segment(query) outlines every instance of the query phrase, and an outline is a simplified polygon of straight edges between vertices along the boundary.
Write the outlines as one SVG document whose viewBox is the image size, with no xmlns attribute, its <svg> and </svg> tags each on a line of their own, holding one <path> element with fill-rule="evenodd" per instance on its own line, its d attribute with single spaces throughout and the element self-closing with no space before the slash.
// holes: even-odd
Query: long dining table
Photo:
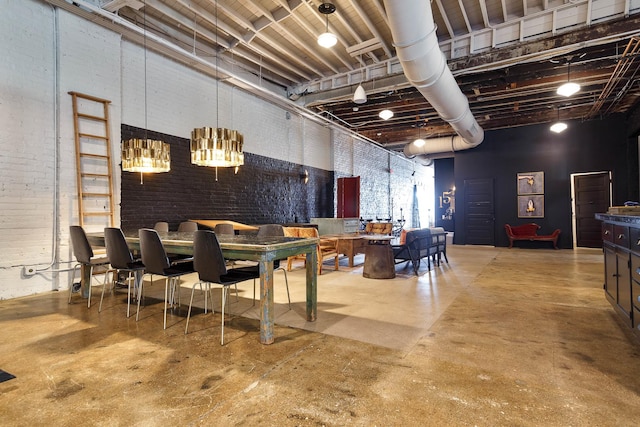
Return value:
<svg viewBox="0 0 640 427">
<path fill-rule="evenodd" d="M 266 237 L 261 237 L 254 235 L 219 235 L 218 238 L 224 257 L 230 260 L 244 260 L 257 261 L 259 265 L 260 279 L 260 343 L 265 344 L 271 344 L 274 340 L 274 285 L 273 280 L 274 260 L 285 259 L 290 256 L 301 254 L 306 254 L 306 311 L 307 321 L 315 321 L 317 316 L 317 246 L 318 238 Z M 158 232 L 167 253 L 193 255 L 193 232 Z M 125 233 L 125 237 L 130 249 L 135 250 L 141 249 L 137 232 Z M 88 238 L 91 245 L 97 247 L 104 247 L 104 233 L 87 233 Z"/>
</svg>

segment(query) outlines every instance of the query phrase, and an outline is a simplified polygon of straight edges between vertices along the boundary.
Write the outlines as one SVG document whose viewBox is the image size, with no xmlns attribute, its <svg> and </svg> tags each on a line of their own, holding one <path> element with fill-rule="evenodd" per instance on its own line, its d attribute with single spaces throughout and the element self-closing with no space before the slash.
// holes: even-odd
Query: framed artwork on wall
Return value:
<svg viewBox="0 0 640 427">
<path fill-rule="evenodd" d="M 544 172 L 541 171 L 537 172 L 533 172 L 517 173 L 517 181 L 518 195 L 540 194 L 544 194 Z"/>
<path fill-rule="evenodd" d="M 535 195 L 518 195 L 518 218 L 544 218 L 544 195 L 540 194 Z"/>
</svg>

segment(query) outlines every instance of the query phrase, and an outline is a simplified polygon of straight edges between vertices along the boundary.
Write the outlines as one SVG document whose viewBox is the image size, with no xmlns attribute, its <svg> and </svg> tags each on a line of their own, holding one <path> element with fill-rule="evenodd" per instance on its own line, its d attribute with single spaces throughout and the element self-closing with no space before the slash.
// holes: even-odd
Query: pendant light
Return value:
<svg viewBox="0 0 640 427">
<path fill-rule="evenodd" d="M 122 170 L 128 172 L 140 172 L 141 184 L 143 183 L 143 173 L 157 173 L 168 172 L 170 169 L 170 145 L 160 140 L 154 140 L 147 138 L 147 131 L 148 127 L 147 122 L 147 64 L 146 31 L 146 3 L 144 4 L 143 25 L 144 76 L 144 113 L 145 117 L 144 132 L 145 134 L 143 139 L 135 138 L 129 139 L 122 142 L 121 151 Z"/>
<path fill-rule="evenodd" d="M 364 80 L 364 68 L 362 68 L 361 74 L 361 78 L 360 83 L 356 89 L 354 93 L 353 100 L 354 103 L 358 104 L 362 104 L 366 102 L 367 100 L 367 96 L 365 91 L 362 85 L 362 81 Z M 362 66 L 362 56 L 360 62 Z"/>
<path fill-rule="evenodd" d="M 419 132 L 418 138 L 412 142 L 414 146 L 419 147 L 423 147 L 426 143 L 426 141 L 425 140 L 421 138 L 421 129 L 422 125 L 421 124 L 417 124 L 417 125 Z"/>
<path fill-rule="evenodd" d="M 550 129 L 551 131 L 556 133 L 560 133 L 567 129 L 568 128 L 567 124 L 561 121 L 560 120 L 559 108 L 557 109 L 558 115 L 558 119 L 555 123 L 551 125 Z"/>
<path fill-rule="evenodd" d="M 567 73 L 567 82 L 557 88 L 557 94 L 562 96 L 569 97 L 576 93 L 580 90 L 580 84 L 570 81 L 570 62 L 568 62 L 567 67 L 568 72 Z"/>
<path fill-rule="evenodd" d="M 387 120 L 391 119 L 394 115 L 394 114 L 391 110 L 387 109 L 385 109 L 379 112 L 379 116 L 381 119 L 386 121 Z"/>
<path fill-rule="evenodd" d="M 336 9 L 335 5 L 331 3 L 323 3 L 318 6 L 318 11 L 326 16 L 326 28 L 325 32 L 319 35 L 317 41 L 319 45 L 325 48 L 330 48 L 334 46 L 337 42 L 337 38 L 334 34 L 329 31 L 328 24 L 328 15 L 334 13 Z"/>
<path fill-rule="evenodd" d="M 243 142 L 243 135 L 236 130 L 218 127 L 219 111 L 219 89 L 218 68 L 218 58 L 219 52 L 216 52 L 215 62 L 216 100 L 216 127 L 205 127 L 193 129 L 191 133 L 190 149 L 191 153 L 191 163 L 199 166 L 216 167 L 216 181 L 218 180 L 217 171 L 217 167 L 233 167 L 235 172 L 238 173 L 238 167 L 244 164 Z M 215 42 L 217 48 L 218 46 L 217 31 L 218 23 L 218 4 L 216 0 L 215 9 L 216 38 Z"/>
</svg>

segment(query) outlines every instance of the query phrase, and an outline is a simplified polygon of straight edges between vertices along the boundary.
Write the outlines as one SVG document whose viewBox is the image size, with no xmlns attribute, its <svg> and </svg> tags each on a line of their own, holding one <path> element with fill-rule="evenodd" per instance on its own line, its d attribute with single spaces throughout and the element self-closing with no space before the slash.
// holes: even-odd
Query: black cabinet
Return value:
<svg viewBox="0 0 640 427">
<path fill-rule="evenodd" d="M 605 295 L 624 323 L 635 328 L 636 332 L 640 333 L 640 288 L 640 224 L 637 225 L 604 221 L 602 225 L 602 235 L 605 266 L 605 278 L 604 285 Z"/>
</svg>

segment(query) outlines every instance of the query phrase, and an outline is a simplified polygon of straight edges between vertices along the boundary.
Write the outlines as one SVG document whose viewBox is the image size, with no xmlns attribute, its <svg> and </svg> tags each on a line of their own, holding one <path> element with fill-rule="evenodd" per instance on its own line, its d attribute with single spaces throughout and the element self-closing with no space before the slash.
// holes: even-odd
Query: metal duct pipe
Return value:
<svg viewBox="0 0 640 427">
<path fill-rule="evenodd" d="M 451 125 L 460 137 L 431 139 L 422 147 L 415 147 L 412 143 L 404 147 L 405 155 L 424 155 L 456 151 L 475 147 L 483 141 L 484 132 L 471 113 L 467 99 L 458 86 L 446 63 L 446 59 L 439 48 L 430 2 L 422 0 L 383 0 L 397 53 L 408 81 L 417 88 L 443 119 Z"/>
</svg>

